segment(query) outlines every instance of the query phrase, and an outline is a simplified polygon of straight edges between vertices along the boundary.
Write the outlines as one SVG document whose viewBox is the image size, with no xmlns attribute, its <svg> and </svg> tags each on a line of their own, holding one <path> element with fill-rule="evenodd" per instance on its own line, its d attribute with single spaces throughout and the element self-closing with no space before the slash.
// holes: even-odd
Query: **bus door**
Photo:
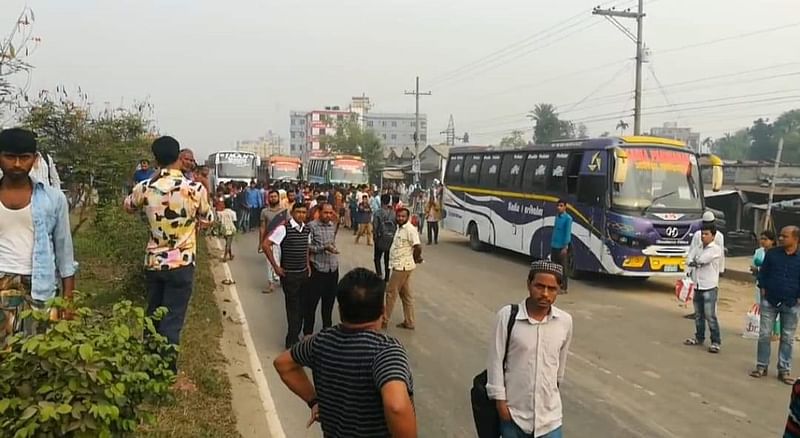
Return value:
<svg viewBox="0 0 800 438">
<path fill-rule="evenodd" d="M 606 226 L 605 221 L 608 198 L 608 174 L 609 164 L 607 151 L 586 151 L 581 153 L 571 155 L 568 166 L 568 173 L 567 188 L 571 198 L 575 200 L 575 208 L 580 213 L 580 217 L 574 217 L 575 222 L 580 222 L 580 226 L 573 226 L 573 234 L 588 251 L 581 257 L 576 257 L 576 268 L 585 271 L 603 271 L 603 263 L 608 256 L 603 246 L 604 236 Z"/>
<path fill-rule="evenodd" d="M 499 190 L 504 194 L 500 196 L 504 203 L 494 210 L 499 217 L 494 223 L 498 224 L 497 237 L 497 246 L 520 252 L 528 248 L 523 248 L 524 242 L 523 236 L 526 225 L 530 221 L 529 217 L 534 209 L 525 207 L 536 202 L 527 198 L 522 191 L 523 171 L 528 153 L 520 151 L 502 153 L 498 185 Z M 522 196 L 513 196 L 517 194 Z"/>
</svg>

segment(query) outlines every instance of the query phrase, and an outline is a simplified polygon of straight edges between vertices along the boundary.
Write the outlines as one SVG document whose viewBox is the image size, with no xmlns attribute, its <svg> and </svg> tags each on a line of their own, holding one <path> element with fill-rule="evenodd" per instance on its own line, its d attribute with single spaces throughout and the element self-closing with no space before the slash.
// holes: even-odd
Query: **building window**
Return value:
<svg viewBox="0 0 800 438">
<path fill-rule="evenodd" d="M 411 127 L 416 127 L 416 121 L 411 121 L 410 124 Z"/>
<path fill-rule="evenodd" d="M 426 141 L 427 135 L 425 134 L 420 134 L 420 138 L 422 141 Z"/>
<path fill-rule="evenodd" d="M 373 121 L 370 120 L 370 121 L 365 122 L 367 123 L 367 127 L 373 127 Z"/>
<path fill-rule="evenodd" d="M 382 134 L 382 137 L 385 141 L 387 137 L 386 134 Z"/>
<path fill-rule="evenodd" d="M 305 119 L 300 119 L 299 121 L 300 123 L 298 124 L 304 125 L 305 123 Z"/>
<path fill-rule="evenodd" d="M 392 127 L 397 127 L 397 123 L 396 121 L 392 121 L 391 124 Z"/>
<path fill-rule="evenodd" d="M 395 134 L 391 134 L 391 138 L 392 140 L 396 140 L 397 139 L 397 135 Z"/>
<path fill-rule="evenodd" d="M 320 128 L 319 131 L 319 135 L 326 135 L 326 129 L 324 128 Z"/>
<path fill-rule="evenodd" d="M 290 134 L 291 138 L 294 138 L 292 139 L 296 138 L 296 134 L 298 133 L 295 132 L 291 132 Z"/>
<path fill-rule="evenodd" d="M 382 127 L 386 127 L 386 121 L 381 121 L 381 125 Z"/>
</svg>

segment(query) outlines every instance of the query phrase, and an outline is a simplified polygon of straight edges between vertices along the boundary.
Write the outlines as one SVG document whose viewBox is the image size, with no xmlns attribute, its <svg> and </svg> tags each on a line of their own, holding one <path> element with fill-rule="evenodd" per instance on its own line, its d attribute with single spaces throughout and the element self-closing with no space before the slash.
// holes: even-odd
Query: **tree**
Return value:
<svg viewBox="0 0 800 438">
<path fill-rule="evenodd" d="M 520 130 L 514 130 L 509 135 L 504 137 L 500 142 L 499 146 L 506 148 L 515 148 L 524 146 L 528 143 L 524 138 L 524 132 Z"/>
<path fill-rule="evenodd" d="M 17 18 L 11 32 L 0 41 L 0 115 L 10 107 L 21 106 L 28 101 L 27 92 L 27 85 L 21 88 L 12 83 L 12 79 L 18 75 L 29 75 L 33 67 L 26 59 L 36 50 L 41 39 L 33 35 L 33 28 L 35 16 L 31 8 L 25 6 Z M 30 84 L 29 80 L 15 82 Z"/>
<path fill-rule="evenodd" d="M 774 130 L 772 124 L 769 123 L 769 119 L 759 118 L 753 122 L 753 126 L 749 130 L 749 135 L 752 140 L 751 146 L 749 149 L 748 158 L 753 160 L 766 161 L 775 159 L 777 152 L 777 139 L 774 138 Z"/>
<path fill-rule="evenodd" d="M 620 135 L 624 135 L 625 130 L 628 129 L 629 125 L 628 123 L 623 120 L 620 120 L 617 124 L 615 129 L 620 131 Z"/>
<path fill-rule="evenodd" d="M 747 158 L 750 145 L 750 139 L 747 128 L 743 128 L 733 134 L 727 133 L 722 137 L 713 142 L 714 146 L 714 152 L 720 155 L 721 158 L 728 160 L 743 160 Z"/>
<path fill-rule="evenodd" d="M 363 130 L 359 124 L 354 120 L 346 119 L 347 120 L 337 121 L 337 126 L 336 134 L 332 136 L 323 136 L 320 141 L 323 148 L 331 152 L 344 154 L 357 155 L 361 156 L 364 160 L 370 174 L 370 181 L 374 183 L 379 180 L 380 170 L 383 166 L 384 159 L 383 152 L 383 147 L 380 139 L 370 130 Z"/>
<path fill-rule="evenodd" d="M 575 128 L 572 122 L 564 120 L 560 120 L 558 114 L 554 105 L 544 103 L 542 104 L 537 104 L 533 110 L 528 113 L 527 117 L 535 123 L 533 139 L 535 143 L 540 144 L 549 143 L 557 139 L 570 138 L 574 138 Z"/>
<path fill-rule="evenodd" d="M 577 138 L 580 139 L 584 139 L 589 138 L 588 130 L 587 126 L 583 123 L 578 123 L 577 128 Z"/>
<path fill-rule="evenodd" d="M 602 137 L 608 137 L 610 136 L 610 132 L 609 131 L 605 131 L 599 136 Z"/>
<path fill-rule="evenodd" d="M 469 135 L 466 131 L 462 136 L 461 141 L 464 143 L 469 143 Z"/>
<path fill-rule="evenodd" d="M 712 138 L 710 137 L 706 137 L 701 143 L 705 148 L 705 150 L 709 151 L 713 151 L 714 142 Z"/>
</svg>

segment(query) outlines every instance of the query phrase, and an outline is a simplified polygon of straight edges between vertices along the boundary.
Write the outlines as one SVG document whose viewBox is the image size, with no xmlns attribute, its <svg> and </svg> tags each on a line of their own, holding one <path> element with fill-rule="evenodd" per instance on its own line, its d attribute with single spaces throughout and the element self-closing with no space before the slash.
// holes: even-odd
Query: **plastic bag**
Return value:
<svg viewBox="0 0 800 438">
<path fill-rule="evenodd" d="M 695 287 L 695 282 L 688 277 L 680 279 L 676 282 L 675 289 L 676 298 L 681 304 L 686 304 L 692 301 L 693 299 Z"/>
<path fill-rule="evenodd" d="M 759 337 L 760 327 L 760 308 L 759 304 L 754 304 L 747 313 L 745 317 L 745 327 L 742 336 L 747 339 L 756 339 Z"/>
</svg>

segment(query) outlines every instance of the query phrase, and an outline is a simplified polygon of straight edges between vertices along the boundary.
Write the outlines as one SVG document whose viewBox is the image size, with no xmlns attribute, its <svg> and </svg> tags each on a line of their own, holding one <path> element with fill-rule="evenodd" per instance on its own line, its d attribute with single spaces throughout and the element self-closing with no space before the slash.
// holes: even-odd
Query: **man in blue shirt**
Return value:
<svg viewBox="0 0 800 438">
<path fill-rule="evenodd" d="M 148 160 L 141 160 L 139 168 L 135 171 L 133 176 L 134 184 L 137 184 L 145 180 L 151 179 L 154 174 L 154 170 L 150 168 Z"/>
<path fill-rule="evenodd" d="M 0 181 L 0 295 L 3 299 L 0 305 L 0 349 L 4 347 L 7 337 L 20 332 L 31 335 L 38 331 L 37 322 L 30 318 L 20 321 L 19 316 L 23 311 L 33 309 L 44 310 L 47 301 L 55 297 L 59 283 L 66 299 L 71 301 L 75 284 L 74 279 L 76 268 L 70 231 L 67 201 L 63 193 L 29 175 L 37 156 L 37 141 L 34 133 L 25 129 L 13 128 L 0 131 L 0 167 L 4 175 Z"/>
<path fill-rule="evenodd" d="M 770 338 L 776 318 L 780 316 L 781 328 L 778 358 L 778 379 L 789 386 L 795 382 L 791 375 L 793 343 L 798 321 L 798 298 L 800 298 L 800 256 L 798 256 L 798 242 L 800 238 L 800 229 L 796 226 L 787 226 L 782 229 L 779 238 L 782 247 L 773 248 L 767 252 L 758 274 L 758 285 L 761 291 L 760 318 L 760 328 L 757 352 L 757 365 L 750 375 L 757 378 L 767 375 L 771 352 Z"/>
<path fill-rule="evenodd" d="M 246 203 L 249 210 L 249 219 L 246 231 L 252 230 L 256 223 L 258 225 L 259 217 L 259 207 L 262 202 L 262 198 L 260 190 L 257 187 L 255 181 L 252 181 L 249 188 L 246 190 L 245 195 Z"/>
<path fill-rule="evenodd" d="M 557 213 L 555 218 L 551 240 L 551 260 L 556 263 L 560 264 L 565 273 L 567 272 L 568 253 L 571 240 L 573 218 L 566 212 L 567 206 L 567 201 L 559 199 L 557 203 Z M 563 282 L 561 286 L 561 293 L 567 294 L 567 277 L 566 273 L 563 277 Z"/>
</svg>

